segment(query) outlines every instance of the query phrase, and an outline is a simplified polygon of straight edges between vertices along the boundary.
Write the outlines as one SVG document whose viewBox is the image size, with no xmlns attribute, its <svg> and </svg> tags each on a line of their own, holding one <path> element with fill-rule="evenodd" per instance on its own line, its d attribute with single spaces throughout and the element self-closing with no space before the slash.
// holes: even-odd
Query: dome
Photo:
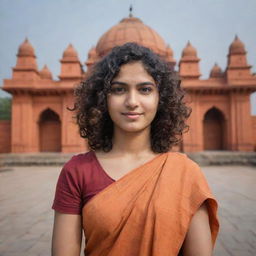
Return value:
<svg viewBox="0 0 256 256">
<path fill-rule="evenodd" d="M 156 53 L 164 57 L 166 53 L 166 45 L 164 41 L 160 35 L 155 31 L 145 24 L 138 18 L 130 16 L 130 17 L 122 19 L 119 23 L 111 28 L 105 33 L 102 36 L 99 40 L 96 47 L 97 54 L 101 57 L 108 53 L 114 46 L 122 45 L 128 42 L 134 42 L 149 48 L 151 49 Z"/>
<path fill-rule="evenodd" d="M 43 79 L 52 79 L 52 75 L 50 71 L 47 66 L 48 65 L 44 65 L 44 66 L 40 72 L 40 77 Z"/>
<path fill-rule="evenodd" d="M 26 38 L 24 42 L 20 45 L 18 52 L 18 56 L 30 56 L 35 57 L 34 49 L 32 45 L 30 43 L 27 38 Z"/>
<path fill-rule="evenodd" d="M 63 59 L 65 59 L 78 60 L 78 56 L 77 52 L 74 48 L 72 44 L 69 44 L 65 51 L 64 51 L 63 55 Z"/>
<path fill-rule="evenodd" d="M 211 79 L 212 78 L 222 77 L 223 75 L 221 68 L 219 67 L 217 63 L 216 62 L 211 70 L 210 75 Z"/>
<path fill-rule="evenodd" d="M 197 52 L 195 48 L 191 45 L 190 41 L 189 40 L 186 46 L 183 50 L 182 53 L 182 57 L 197 57 Z"/>
<path fill-rule="evenodd" d="M 231 44 L 229 48 L 229 54 L 238 54 L 236 53 L 244 54 L 246 53 L 245 48 L 243 42 L 239 39 L 237 35 L 236 35 L 234 40 Z"/>
</svg>

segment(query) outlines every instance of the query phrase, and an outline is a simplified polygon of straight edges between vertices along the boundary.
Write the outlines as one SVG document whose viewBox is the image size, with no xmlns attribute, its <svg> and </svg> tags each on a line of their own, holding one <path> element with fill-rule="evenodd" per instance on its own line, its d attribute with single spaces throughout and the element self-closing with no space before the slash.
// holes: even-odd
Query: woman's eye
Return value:
<svg viewBox="0 0 256 256">
<path fill-rule="evenodd" d="M 149 94 L 152 90 L 152 88 L 150 87 L 142 87 L 144 88 L 140 88 L 140 91 L 145 94 Z"/>
<path fill-rule="evenodd" d="M 114 87 L 116 88 L 111 88 L 111 92 L 115 94 L 121 94 L 126 90 L 124 88 L 120 87 Z"/>
</svg>

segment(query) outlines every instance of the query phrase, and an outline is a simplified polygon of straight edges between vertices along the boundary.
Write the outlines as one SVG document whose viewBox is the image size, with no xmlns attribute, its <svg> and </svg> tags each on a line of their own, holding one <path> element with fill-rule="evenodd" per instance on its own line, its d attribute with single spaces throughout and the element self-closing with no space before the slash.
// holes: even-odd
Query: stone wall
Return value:
<svg viewBox="0 0 256 256">
<path fill-rule="evenodd" d="M 11 151 L 11 121 L 9 120 L 0 120 L 0 153 L 10 153 Z M 255 153 L 256 151 L 256 116 L 251 116 L 252 124 L 253 140 L 254 148 Z M 178 151 L 179 149 L 177 146 L 176 150 Z M 79 150 L 76 152 L 80 152 Z"/>
<path fill-rule="evenodd" d="M 11 152 L 11 121 L 9 120 L 0 120 L 0 153 L 7 153 Z"/>
</svg>

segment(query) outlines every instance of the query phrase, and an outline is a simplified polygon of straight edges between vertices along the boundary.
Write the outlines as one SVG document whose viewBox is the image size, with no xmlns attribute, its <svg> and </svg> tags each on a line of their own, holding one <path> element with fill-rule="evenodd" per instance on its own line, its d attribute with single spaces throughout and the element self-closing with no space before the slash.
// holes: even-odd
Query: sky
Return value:
<svg viewBox="0 0 256 256">
<path fill-rule="evenodd" d="M 59 61 L 68 44 L 72 43 L 78 53 L 80 60 L 83 64 L 87 59 L 87 55 L 90 48 L 96 45 L 102 34 L 115 25 L 123 18 L 128 16 L 131 3 L 133 7 L 133 16 L 140 18 L 145 24 L 156 30 L 173 50 L 176 61 L 180 60 L 181 52 L 189 40 L 196 49 L 200 60 L 200 69 L 203 79 L 207 78 L 211 69 L 216 61 L 223 70 L 226 68 L 228 49 L 237 34 L 246 46 L 248 63 L 252 66 L 252 72 L 256 74 L 256 0 L 250 0 L 35 0 L 0 0 L 0 33 L 1 37 L 0 58 L 0 86 L 3 86 L 3 79 L 11 78 L 12 70 L 16 63 L 16 55 L 19 46 L 27 36 L 35 50 L 39 70 L 46 64 L 53 74 L 54 79 L 58 79 L 60 71 L 60 65 Z M 252 113 L 256 116 L 256 92 L 252 97 Z M 0 89 L 0 97 L 8 95 Z"/>
</svg>

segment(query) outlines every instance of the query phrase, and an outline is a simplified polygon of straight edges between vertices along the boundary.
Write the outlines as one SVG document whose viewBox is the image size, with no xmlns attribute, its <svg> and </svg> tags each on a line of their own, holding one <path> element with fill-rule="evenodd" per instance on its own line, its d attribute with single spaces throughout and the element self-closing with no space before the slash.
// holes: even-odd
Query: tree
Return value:
<svg viewBox="0 0 256 256">
<path fill-rule="evenodd" d="M 2 98 L 0 96 L 0 120 L 10 120 L 11 118 L 11 98 L 6 98 L 8 97 Z"/>
</svg>

